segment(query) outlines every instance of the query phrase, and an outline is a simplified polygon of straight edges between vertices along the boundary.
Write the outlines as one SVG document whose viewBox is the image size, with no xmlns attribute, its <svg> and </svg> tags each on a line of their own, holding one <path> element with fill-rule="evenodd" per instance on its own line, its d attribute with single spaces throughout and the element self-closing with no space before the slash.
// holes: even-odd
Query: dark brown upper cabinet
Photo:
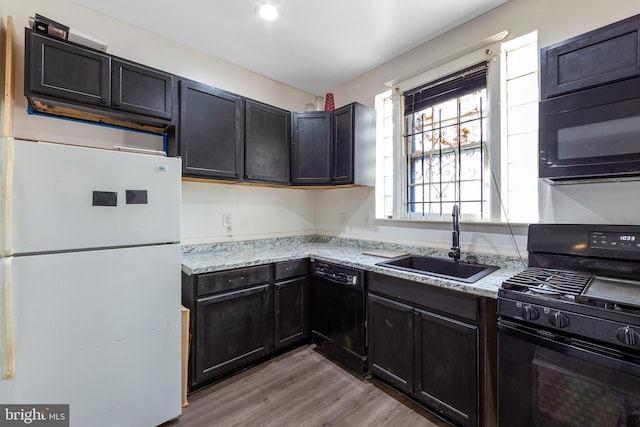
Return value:
<svg viewBox="0 0 640 427">
<path fill-rule="evenodd" d="M 111 58 L 94 50 L 84 49 L 78 46 L 44 36 L 27 30 L 25 36 L 27 41 L 26 46 L 28 52 L 25 56 L 25 81 L 30 84 L 26 87 L 33 93 L 48 95 L 62 99 L 95 105 L 110 106 L 111 102 Z"/>
<path fill-rule="evenodd" d="M 25 96 L 29 99 L 30 107 L 37 112 L 52 115 L 116 125 L 161 133 L 174 126 L 173 117 L 175 92 L 174 77 L 170 74 L 103 53 L 98 51 L 36 33 L 27 28 L 25 32 Z"/>
<path fill-rule="evenodd" d="M 228 180 L 240 180 L 243 176 L 244 111 L 244 100 L 238 95 L 221 90 L 198 82 L 183 80 L 180 85 L 179 151 L 183 162 L 183 175 L 186 176 Z"/>
<path fill-rule="evenodd" d="M 197 82 L 184 79 L 180 83 L 180 114 L 177 149 L 170 144 L 171 153 L 179 154 L 183 159 L 183 176 L 228 181 L 247 181 L 270 184 L 289 185 L 290 173 L 290 112 Z"/>
<path fill-rule="evenodd" d="M 329 185 L 331 180 L 331 112 L 296 112 L 292 114 L 292 135 L 291 152 L 292 170 L 291 183 L 301 185 Z"/>
<path fill-rule="evenodd" d="M 291 112 L 255 101 L 247 99 L 245 103 L 245 179 L 251 181 L 271 183 L 288 185 L 290 180 L 290 152 Z"/>
<path fill-rule="evenodd" d="M 640 14 L 629 18 L 541 49 L 540 61 L 541 71 L 541 98 L 544 99 L 640 75 Z"/>
<path fill-rule="evenodd" d="M 352 103 L 331 112 L 322 111 L 293 113 L 292 124 L 292 185 L 338 185 L 343 184 L 374 185 L 375 175 L 375 109 L 357 103 Z"/>
<path fill-rule="evenodd" d="M 376 114 L 374 109 L 358 103 L 352 103 L 333 111 L 332 167 L 331 184 L 352 184 L 373 186 L 375 182 L 375 134 Z"/>
<path fill-rule="evenodd" d="M 112 104 L 114 108 L 131 112 L 170 120 L 172 116 L 172 103 L 173 75 L 129 62 L 113 59 L 112 64 Z"/>
</svg>

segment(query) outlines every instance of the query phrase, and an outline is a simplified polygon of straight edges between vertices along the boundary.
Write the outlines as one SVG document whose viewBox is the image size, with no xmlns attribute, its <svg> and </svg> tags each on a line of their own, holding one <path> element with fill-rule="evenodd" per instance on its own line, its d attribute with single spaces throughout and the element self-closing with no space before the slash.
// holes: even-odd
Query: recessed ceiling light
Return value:
<svg viewBox="0 0 640 427">
<path fill-rule="evenodd" d="M 268 4 L 261 4 L 263 5 L 258 5 L 257 10 L 259 15 L 264 19 L 270 21 L 275 20 L 278 16 L 278 12 L 274 5 Z"/>
</svg>

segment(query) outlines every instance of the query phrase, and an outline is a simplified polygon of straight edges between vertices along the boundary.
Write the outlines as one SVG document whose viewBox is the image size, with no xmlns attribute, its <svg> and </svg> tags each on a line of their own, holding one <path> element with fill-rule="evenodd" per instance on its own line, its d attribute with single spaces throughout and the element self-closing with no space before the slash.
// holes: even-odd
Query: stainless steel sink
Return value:
<svg viewBox="0 0 640 427">
<path fill-rule="evenodd" d="M 478 264 L 474 264 L 426 256 L 409 255 L 380 262 L 375 265 L 377 265 L 424 275 L 434 276 L 466 283 L 473 283 L 493 272 L 500 268 L 496 266 Z"/>
</svg>

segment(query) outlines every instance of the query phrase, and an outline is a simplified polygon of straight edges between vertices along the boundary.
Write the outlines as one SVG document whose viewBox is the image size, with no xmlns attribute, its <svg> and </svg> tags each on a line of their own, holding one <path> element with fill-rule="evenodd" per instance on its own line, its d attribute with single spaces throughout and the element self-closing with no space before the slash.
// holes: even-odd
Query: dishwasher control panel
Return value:
<svg viewBox="0 0 640 427">
<path fill-rule="evenodd" d="M 356 287 L 362 287 L 363 277 L 363 272 L 355 269 L 321 261 L 312 260 L 312 274 L 329 280 L 338 283 Z"/>
</svg>

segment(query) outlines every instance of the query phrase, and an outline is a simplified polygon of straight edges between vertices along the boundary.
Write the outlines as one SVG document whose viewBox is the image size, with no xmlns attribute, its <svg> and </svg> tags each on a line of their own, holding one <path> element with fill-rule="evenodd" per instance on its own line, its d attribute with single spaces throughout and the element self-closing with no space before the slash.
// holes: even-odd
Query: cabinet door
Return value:
<svg viewBox="0 0 640 427">
<path fill-rule="evenodd" d="M 172 113 L 173 75 L 135 64 L 113 59 L 112 64 L 112 103 L 114 108 L 130 112 L 166 119 L 171 119 Z"/>
<path fill-rule="evenodd" d="M 274 303 L 275 311 L 275 348 L 279 349 L 286 346 L 303 340 L 309 337 L 310 332 L 309 325 L 309 280 L 306 276 L 295 279 L 275 283 L 275 290 Z"/>
<path fill-rule="evenodd" d="M 110 57 L 91 50 L 60 41 L 32 32 L 27 29 L 25 33 L 28 53 L 24 60 L 28 62 L 25 68 L 25 81 L 29 82 L 30 92 L 48 95 L 67 100 L 103 106 L 110 106 L 111 100 L 111 62 Z"/>
<path fill-rule="evenodd" d="M 195 382 L 199 383 L 229 373 L 247 363 L 267 355 L 272 337 L 270 333 L 268 283 L 250 288 L 196 300 L 196 309 Z"/>
<path fill-rule="evenodd" d="M 478 331 L 477 327 L 442 316 L 416 309 L 415 342 L 415 394 L 417 399 L 438 410 L 462 425 L 467 426 L 476 426 L 478 422 Z"/>
<path fill-rule="evenodd" d="M 251 180 L 288 184 L 290 179 L 290 135 L 291 129 L 290 122 L 291 112 L 250 100 L 245 100 L 245 178 Z"/>
<path fill-rule="evenodd" d="M 331 112 L 302 112 L 293 114 L 292 122 L 292 173 L 291 182 L 295 184 L 320 185 L 330 183 L 331 167 Z"/>
<path fill-rule="evenodd" d="M 333 156 L 332 169 L 332 183 L 337 184 L 348 184 L 353 183 L 354 173 L 354 137 L 353 133 L 354 127 L 354 104 L 350 104 L 346 106 L 334 111 L 333 143 L 332 158 Z"/>
<path fill-rule="evenodd" d="M 629 18 L 542 49 L 540 53 L 541 91 L 543 99 L 586 88 L 622 79 L 640 75 L 640 17 L 634 16 Z"/>
<path fill-rule="evenodd" d="M 368 294 L 368 360 L 370 372 L 407 393 L 413 393 L 414 383 L 414 319 L 413 310 L 411 306 L 374 295 Z"/>
<path fill-rule="evenodd" d="M 183 162 L 183 174 L 189 176 L 238 180 L 243 176 L 242 168 L 243 160 L 243 110 L 241 97 L 200 83 L 189 81 L 182 81 L 180 87 L 180 119 L 179 140 L 180 152 Z"/>
</svg>

